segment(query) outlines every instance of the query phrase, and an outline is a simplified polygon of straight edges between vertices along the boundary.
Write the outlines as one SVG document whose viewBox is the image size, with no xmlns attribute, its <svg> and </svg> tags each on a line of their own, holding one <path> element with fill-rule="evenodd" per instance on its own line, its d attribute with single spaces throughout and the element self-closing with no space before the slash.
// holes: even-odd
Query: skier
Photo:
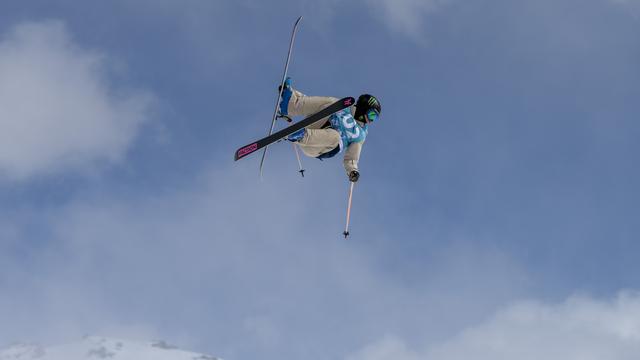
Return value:
<svg viewBox="0 0 640 360">
<path fill-rule="evenodd" d="M 368 126 L 379 118 L 381 111 L 381 106 L 379 100 L 370 94 L 363 94 L 358 99 L 355 105 L 340 111 L 306 128 L 302 129 L 291 135 L 286 139 L 297 144 L 306 156 L 322 159 L 330 158 L 344 151 L 343 164 L 350 182 L 357 182 L 360 176 L 358 169 L 358 163 L 362 147 L 368 132 Z M 280 115 L 288 117 L 301 115 L 306 116 L 315 113 L 337 101 L 337 98 L 330 97 L 308 96 L 292 88 L 291 78 L 286 78 L 282 92 L 282 99 L 279 105 Z"/>
</svg>

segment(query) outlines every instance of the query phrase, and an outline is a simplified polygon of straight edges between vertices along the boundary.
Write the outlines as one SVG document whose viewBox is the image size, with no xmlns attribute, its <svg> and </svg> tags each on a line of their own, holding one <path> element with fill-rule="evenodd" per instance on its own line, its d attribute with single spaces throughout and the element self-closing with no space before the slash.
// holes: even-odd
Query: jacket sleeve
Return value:
<svg viewBox="0 0 640 360">
<path fill-rule="evenodd" d="M 345 152 L 343 163 L 348 176 L 353 170 L 358 170 L 358 164 L 362 147 L 365 142 L 356 142 L 350 144 Z"/>
</svg>

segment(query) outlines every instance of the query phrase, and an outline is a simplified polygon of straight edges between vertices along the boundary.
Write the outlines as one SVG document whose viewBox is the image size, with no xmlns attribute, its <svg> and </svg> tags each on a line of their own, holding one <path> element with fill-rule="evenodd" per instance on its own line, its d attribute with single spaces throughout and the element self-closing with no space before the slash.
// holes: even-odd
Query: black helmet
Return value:
<svg viewBox="0 0 640 360">
<path fill-rule="evenodd" d="M 381 112 L 381 106 L 379 100 L 375 97 L 369 94 L 360 95 L 356 103 L 356 107 L 355 116 L 356 120 L 364 122 L 372 122 L 376 120 L 379 116 Z M 369 113 L 374 110 L 376 113 L 374 116 L 370 116 Z"/>
</svg>

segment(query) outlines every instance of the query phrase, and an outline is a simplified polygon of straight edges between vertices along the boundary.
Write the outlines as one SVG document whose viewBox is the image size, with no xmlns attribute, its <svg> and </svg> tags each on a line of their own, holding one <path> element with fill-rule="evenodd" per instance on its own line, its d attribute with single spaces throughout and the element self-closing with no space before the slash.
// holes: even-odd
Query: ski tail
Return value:
<svg viewBox="0 0 640 360">
<path fill-rule="evenodd" d="M 258 142 L 257 142 L 250 144 L 236 151 L 235 157 L 235 161 L 236 161 L 260 149 L 259 148 Z"/>
</svg>

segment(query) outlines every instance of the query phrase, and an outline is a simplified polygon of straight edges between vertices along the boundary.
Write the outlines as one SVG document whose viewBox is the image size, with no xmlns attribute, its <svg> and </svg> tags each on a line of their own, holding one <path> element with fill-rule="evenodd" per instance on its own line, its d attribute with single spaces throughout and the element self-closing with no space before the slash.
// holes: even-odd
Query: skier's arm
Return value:
<svg viewBox="0 0 640 360">
<path fill-rule="evenodd" d="M 358 171 L 358 163 L 363 144 L 365 142 L 356 142 L 350 144 L 345 152 L 343 163 L 348 177 L 353 170 Z"/>
</svg>

